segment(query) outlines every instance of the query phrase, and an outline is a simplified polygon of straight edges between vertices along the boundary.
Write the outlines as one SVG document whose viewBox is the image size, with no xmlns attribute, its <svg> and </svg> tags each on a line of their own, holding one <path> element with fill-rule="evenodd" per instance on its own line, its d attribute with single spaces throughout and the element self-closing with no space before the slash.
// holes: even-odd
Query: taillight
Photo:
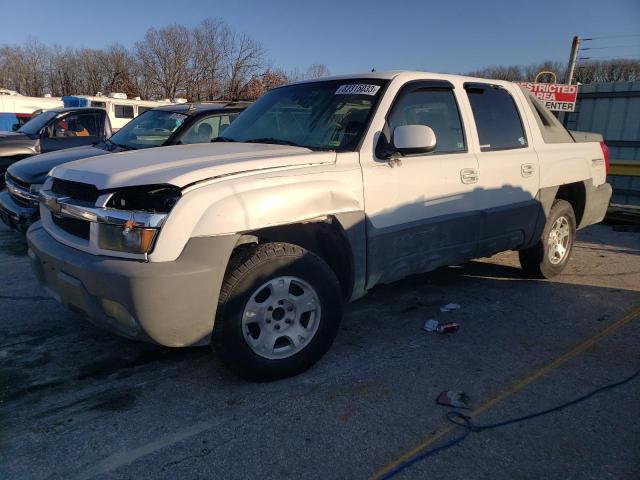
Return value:
<svg viewBox="0 0 640 480">
<path fill-rule="evenodd" d="M 600 141 L 600 145 L 603 153 L 605 165 L 605 171 L 608 176 L 609 168 L 609 151 L 608 147 L 604 141 Z"/>
</svg>

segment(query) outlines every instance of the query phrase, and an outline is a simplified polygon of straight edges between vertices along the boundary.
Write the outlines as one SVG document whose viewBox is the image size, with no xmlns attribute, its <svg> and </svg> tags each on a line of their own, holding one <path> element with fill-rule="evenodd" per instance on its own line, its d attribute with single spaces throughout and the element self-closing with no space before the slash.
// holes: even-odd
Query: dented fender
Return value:
<svg viewBox="0 0 640 480">
<path fill-rule="evenodd" d="M 171 261 L 178 257 L 189 238 L 244 233 L 268 227 L 304 222 L 326 216 L 364 210 L 361 183 L 361 174 L 356 154 L 347 154 L 353 161 L 336 164 L 316 166 L 223 179 L 195 187 L 186 192 L 173 209 L 162 229 L 153 252 L 149 256 L 149 261 Z"/>
</svg>

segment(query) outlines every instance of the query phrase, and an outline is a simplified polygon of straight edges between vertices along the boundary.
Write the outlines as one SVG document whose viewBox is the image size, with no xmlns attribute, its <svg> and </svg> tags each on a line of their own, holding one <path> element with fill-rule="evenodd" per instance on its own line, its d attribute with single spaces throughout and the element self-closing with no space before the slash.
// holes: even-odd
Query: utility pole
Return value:
<svg viewBox="0 0 640 480">
<path fill-rule="evenodd" d="M 573 38 L 570 56 L 565 81 L 566 84 L 572 84 L 575 70 L 576 62 L 581 40 L 579 36 L 574 36 Z"/>
</svg>

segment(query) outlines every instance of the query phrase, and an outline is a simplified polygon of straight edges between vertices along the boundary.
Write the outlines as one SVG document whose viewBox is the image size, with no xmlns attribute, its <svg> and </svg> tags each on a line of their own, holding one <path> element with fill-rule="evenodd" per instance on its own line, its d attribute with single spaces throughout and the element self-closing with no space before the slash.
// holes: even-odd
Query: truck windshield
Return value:
<svg viewBox="0 0 640 480">
<path fill-rule="evenodd" d="M 27 135 L 38 135 L 44 126 L 48 124 L 51 119 L 55 118 L 59 114 L 56 112 L 48 111 L 39 114 L 24 124 L 18 131 L 19 133 L 23 133 Z"/>
<path fill-rule="evenodd" d="M 357 148 L 386 81 L 378 79 L 352 79 L 348 80 L 335 80 L 298 84 L 277 88 L 268 92 L 242 114 L 225 130 L 223 135 L 214 140 L 279 144 L 300 146 L 316 150 L 352 151 Z"/>
<path fill-rule="evenodd" d="M 110 139 L 111 142 L 128 149 L 137 149 L 161 146 L 168 139 L 170 135 L 180 127 L 189 116 L 171 111 L 159 110 L 148 110 L 138 116 L 129 122 L 115 133 Z"/>
</svg>

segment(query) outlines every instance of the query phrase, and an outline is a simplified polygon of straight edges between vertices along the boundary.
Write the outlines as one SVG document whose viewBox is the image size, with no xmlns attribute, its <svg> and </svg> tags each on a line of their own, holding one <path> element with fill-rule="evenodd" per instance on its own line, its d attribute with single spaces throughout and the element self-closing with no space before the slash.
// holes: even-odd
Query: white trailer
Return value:
<svg viewBox="0 0 640 480">
<path fill-rule="evenodd" d="M 77 95 L 61 97 L 65 107 L 96 107 L 105 109 L 110 119 L 113 131 L 116 131 L 138 115 L 149 109 L 169 104 L 182 103 L 181 99 L 172 102 L 168 99 L 160 101 L 142 100 L 138 96 L 130 100 L 125 93 L 111 93 L 104 95 L 99 92 L 95 96 Z"/>
<path fill-rule="evenodd" d="M 35 97 L 25 96 L 13 91 L 4 89 L 0 89 L 0 131 L 15 131 L 30 119 L 33 114 L 52 109 L 63 107 L 63 103 L 60 98 L 46 97 Z"/>
</svg>

